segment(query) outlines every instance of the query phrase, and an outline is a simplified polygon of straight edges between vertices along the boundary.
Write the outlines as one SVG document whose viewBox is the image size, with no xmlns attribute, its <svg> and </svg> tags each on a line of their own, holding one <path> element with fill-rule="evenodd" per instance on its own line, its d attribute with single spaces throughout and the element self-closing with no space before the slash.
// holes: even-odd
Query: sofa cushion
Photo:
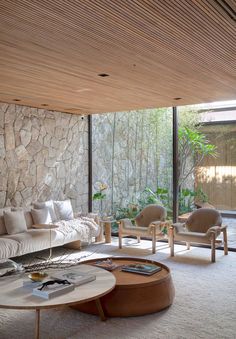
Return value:
<svg viewBox="0 0 236 339">
<path fill-rule="evenodd" d="M 4 211 L 4 220 L 6 228 L 8 234 L 15 234 L 25 232 L 27 229 L 26 223 L 24 215 L 24 212 L 19 210 L 20 211 Z"/>
<path fill-rule="evenodd" d="M 71 203 L 72 202 L 68 199 L 69 200 L 59 201 L 54 201 L 55 211 L 57 216 L 57 220 L 70 220 L 74 219 L 74 215 Z"/>
<path fill-rule="evenodd" d="M 12 235 L 7 236 L 8 238 L 17 242 L 19 246 L 19 251 L 18 255 L 21 255 L 29 253 L 34 252 L 40 251 L 51 247 L 60 246 L 64 244 L 64 240 L 60 235 L 58 238 L 56 230 L 52 229 L 53 230 L 47 229 L 29 229 L 27 232 L 18 234 Z M 50 235 L 51 232 L 51 237 Z"/>
<path fill-rule="evenodd" d="M 5 225 L 3 213 L 5 211 L 9 211 L 12 209 L 9 207 L 5 207 L 7 208 L 0 209 L 0 235 L 8 234 L 7 233 L 7 231 Z"/>
<path fill-rule="evenodd" d="M 57 217 L 55 212 L 53 200 L 48 200 L 50 201 L 42 202 L 37 202 L 33 204 L 35 210 L 36 209 L 41 209 L 45 207 L 47 207 L 49 210 L 49 214 L 50 212 L 52 222 L 57 221 Z"/>
<path fill-rule="evenodd" d="M 32 214 L 31 213 L 31 208 L 29 207 L 24 208 L 20 207 L 12 207 L 11 210 L 14 211 L 22 210 L 24 213 L 26 223 L 27 227 L 27 229 L 32 228 L 33 222 Z"/>
<path fill-rule="evenodd" d="M 34 224 L 48 224 L 52 222 L 52 220 L 50 212 L 47 206 L 43 208 L 39 209 L 31 209 L 31 212 Z"/>
<path fill-rule="evenodd" d="M 19 250 L 19 243 L 16 241 L 12 239 L 8 239 L 7 237 L 9 236 L 5 235 L 1 237 L 0 238 L 0 259 L 5 259 L 10 258 L 15 256 L 20 255 Z"/>
</svg>

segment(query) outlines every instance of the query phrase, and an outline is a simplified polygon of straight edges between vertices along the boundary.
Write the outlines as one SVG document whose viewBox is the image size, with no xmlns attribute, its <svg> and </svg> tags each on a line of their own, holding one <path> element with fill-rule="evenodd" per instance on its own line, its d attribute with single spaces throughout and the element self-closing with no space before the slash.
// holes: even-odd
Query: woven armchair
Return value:
<svg viewBox="0 0 236 339">
<path fill-rule="evenodd" d="M 147 206 L 139 213 L 135 219 L 133 225 L 130 219 L 123 219 L 119 220 L 119 248 L 122 248 L 122 236 L 136 236 L 139 243 L 141 237 L 150 238 L 152 239 L 152 252 L 156 254 L 156 240 L 159 238 L 163 238 L 164 236 L 163 232 L 164 228 L 168 228 L 169 224 L 166 220 L 166 209 L 161 206 L 152 204 Z"/>
<path fill-rule="evenodd" d="M 224 254 L 227 255 L 228 253 L 227 236 L 227 226 L 222 224 L 222 219 L 220 214 L 217 210 L 208 208 L 200 208 L 192 213 L 188 218 L 185 223 L 176 223 L 172 225 L 169 232 L 171 252 L 171 256 L 174 256 L 174 241 L 185 241 L 188 249 L 190 249 L 190 244 L 193 243 L 203 244 L 207 244 L 211 245 L 211 261 L 215 263 L 215 252 L 216 246 L 219 246 L 222 242 L 221 240 L 216 238 L 223 232 Z"/>
</svg>

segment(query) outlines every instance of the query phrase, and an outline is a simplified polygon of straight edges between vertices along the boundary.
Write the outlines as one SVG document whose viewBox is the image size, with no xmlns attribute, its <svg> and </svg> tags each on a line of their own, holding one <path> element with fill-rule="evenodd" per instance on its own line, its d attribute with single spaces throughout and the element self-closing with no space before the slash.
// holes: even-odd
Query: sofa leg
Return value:
<svg viewBox="0 0 236 339">
<path fill-rule="evenodd" d="M 224 254 L 227 255 L 228 255 L 228 250 L 227 235 L 227 229 L 225 229 L 227 228 L 223 229 L 223 234 L 224 248 Z"/>
<path fill-rule="evenodd" d="M 215 260 L 215 254 L 216 250 L 215 245 L 215 234 L 212 235 L 211 244 L 211 260 L 214 264 Z"/>
<path fill-rule="evenodd" d="M 71 249 L 77 250 L 81 250 L 82 249 L 81 242 L 82 241 L 79 240 L 72 242 L 64 245 L 64 247 Z"/>
</svg>

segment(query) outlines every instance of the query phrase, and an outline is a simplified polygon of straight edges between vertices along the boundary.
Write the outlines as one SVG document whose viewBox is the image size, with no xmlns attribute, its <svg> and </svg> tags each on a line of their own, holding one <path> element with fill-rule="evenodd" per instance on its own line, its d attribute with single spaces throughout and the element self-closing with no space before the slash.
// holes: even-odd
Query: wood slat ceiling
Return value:
<svg viewBox="0 0 236 339">
<path fill-rule="evenodd" d="M 19 104 L 81 114 L 118 111 L 143 108 L 173 106 L 223 100 L 236 99 L 236 43 L 235 0 L 0 0 L 0 101 Z M 103 78 L 98 74 L 109 74 Z"/>
</svg>

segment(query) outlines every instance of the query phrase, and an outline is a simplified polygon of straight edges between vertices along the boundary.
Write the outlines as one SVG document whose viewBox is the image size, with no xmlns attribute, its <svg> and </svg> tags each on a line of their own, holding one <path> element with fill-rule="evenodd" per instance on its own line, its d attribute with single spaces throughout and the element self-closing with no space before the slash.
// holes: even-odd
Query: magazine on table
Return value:
<svg viewBox="0 0 236 339">
<path fill-rule="evenodd" d="M 80 270 L 72 269 L 68 269 L 70 270 L 65 270 L 56 272 L 52 274 L 51 275 L 52 278 L 55 278 L 61 280 L 66 280 L 75 285 L 76 286 L 78 286 L 92 281 L 96 279 L 96 275 L 88 273 L 82 272 Z"/>
<path fill-rule="evenodd" d="M 32 295 L 40 297 L 46 299 L 51 299 L 51 298 L 59 296 L 72 291 L 74 290 L 75 286 L 67 281 L 66 283 L 64 280 L 62 284 L 62 281 L 50 280 L 46 282 L 33 289 L 32 294 Z"/>
<path fill-rule="evenodd" d="M 122 267 L 122 271 L 134 273 L 146 275 L 151 275 L 157 272 L 161 271 L 161 267 L 153 264 L 150 264 L 146 263 L 142 264 L 136 263 L 138 264 L 131 264 L 125 265 Z"/>
<path fill-rule="evenodd" d="M 103 268 L 109 271 L 111 271 L 117 268 L 118 267 L 119 267 L 121 266 L 116 264 L 111 260 L 113 259 L 104 259 L 96 261 L 93 265 L 99 267 L 99 268 Z"/>
</svg>

